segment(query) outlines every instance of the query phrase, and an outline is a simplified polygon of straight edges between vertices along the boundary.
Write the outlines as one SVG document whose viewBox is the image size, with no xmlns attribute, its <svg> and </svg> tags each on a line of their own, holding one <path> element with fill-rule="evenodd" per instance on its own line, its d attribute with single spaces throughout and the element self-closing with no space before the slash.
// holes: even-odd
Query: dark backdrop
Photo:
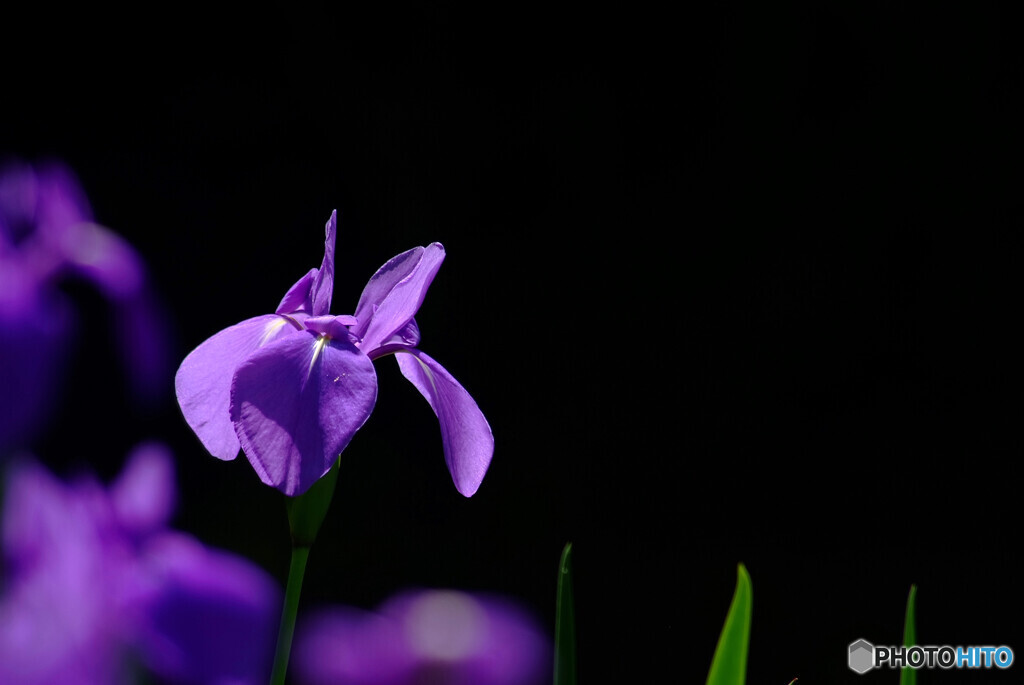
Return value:
<svg viewBox="0 0 1024 685">
<path fill-rule="evenodd" d="M 765 8 L 753 3 L 667 13 L 510 8 L 500 11 L 361 9 L 212 17 L 181 12 L 158 17 L 49 16 L 6 26 L 0 152 L 31 160 L 59 156 L 78 172 L 98 218 L 142 251 L 174 323 L 175 364 L 205 337 L 244 318 L 272 311 L 287 287 L 322 258 L 322 227 L 333 209 L 340 211 L 334 313 L 351 312 L 364 282 L 385 259 L 414 245 L 443 241 L 448 256 L 418 317 L 425 350 L 444 364 L 476 398 L 496 433 L 495 460 L 477 496 L 464 500 L 450 485 L 434 415 L 388 359 L 378 365 L 381 388 L 375 413 L 344 454 L 338 492 L 310 564 L 303 606 L 341 602 L 370 607 L 399 588 L 412 585 L 491 590 L 520 598 L 552 629 L 556 562 L 565 541 L 575 542 L 583 682 L 703 682 L 741 561 L 751 570 L 755 598 L 749 681 L 856 682 L 844 661 L 849 642 L 898 643 L 908 586 L 919 583 L 919 639 L 924 644 L 1007 645 L 1021 650 L 1018 511 L 1020 382 L 1021 55 L 1010 17 L 994 10 L 892 7 Z M 32 447 L 62 473 L 87 466 L 110 478 L 130 445 L 144 437 L 166 440 L 177 454 L 182 499 L 175 525 L 258 562 L 283 581 L 287 566 L 287 532 L 279 494 L 261 485 L 244 458 L 225 464 L 206 455 L 179 415 L 169 380 L 164 404 L 147 408 L 125 396 L 98 296 L 71 288 L 86 312 L 67 391 L 53 428 Z M 922 674 L 927 681 L 1007 681 L 1008 672 Z"/>
</svg>

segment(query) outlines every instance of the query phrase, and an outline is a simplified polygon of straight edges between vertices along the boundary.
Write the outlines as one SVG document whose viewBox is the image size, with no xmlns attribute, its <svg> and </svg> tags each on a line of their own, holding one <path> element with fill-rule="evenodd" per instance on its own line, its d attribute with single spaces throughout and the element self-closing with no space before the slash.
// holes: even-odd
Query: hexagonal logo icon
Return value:
<svg viewBox="0 0 1024 685">
<path fill-rule="evenodd" d="M 849 668 L 859 674 L 863 674 L 870 670 L 874 667 L 874 646 L 862 638 L 849 645 L 848 658 L 848 662 Z"/>
</svg>

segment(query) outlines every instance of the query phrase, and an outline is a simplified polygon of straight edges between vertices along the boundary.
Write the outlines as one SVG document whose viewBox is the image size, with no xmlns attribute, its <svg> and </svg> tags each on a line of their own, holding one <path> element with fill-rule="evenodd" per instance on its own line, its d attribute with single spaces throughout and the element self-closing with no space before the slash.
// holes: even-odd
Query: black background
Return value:
<svg viewBox="0 0 1024 685">
<path fill-rule="evenodd" d="M 423 350 L 443 363 L 477 399 L 497 436 L 494 462 L 477 496 L 465 500 L 450 485 L 434 415 L 388 359 L 378 364 L 380 391 L 375 413 L 344 454 L 338 492 L 309 566 L 303 608 L 337 602 L 369 607 L 409 585 L 495 591 L 519 598 L 552 630 L 556 562 L 565 541 L 575 542 L 582 682 L 703 682 L 740 563 L 746 563 L 755 587 L 749 682 L 860 682 L 845 666 L 845 646 L 861 636 L 879 645 L 899 642 L 908 586 L 919 583 L 919 643 L 1023 647 L 1019 581 L 1020 319 L 1022 58 L 1012 16 L 986 6 L 952 11 L 878 5 L 766 8 L 752 2 L 669 13 L 574 10 L 336 9 L 282 14 L 49 17 L 8 23 L 0 113 L 0 153 L 30 160 L 62 158 L 77 171 L 99 221 L 124 235 L 144 254 L 174 324 L 172 368 L 204 338 L 242 319 L 272 311 L 287 288 L 322 258 L 322 227 L 333 209 L 340 211 L 333 313 L 351 313 L 365 280 L 389 257 L 413 246 L 442 241 L 448 256 L 419 314 Z M 76 361 L 58 415 L 32 450 L 62 474 L 86 467 L 112 478 L 131 444 L 148 437 L 168 441 L 178 457 L 181 501 L 175 525 L 259 563 L 283 581 L 287 567 L 287 532 L 280 495 L 261 484 L 244 458 L 225 464 L 206 455 L 177 412 L 169 374 L 165 402 L 144 406 L 127 397 L 100 298 L 85 287 L 68 287 L 87 315 L 71 347 Z M 929 682 L 1008 681 L 1012 672 L 921 674 Z M 872 673 L 865 680 L 894 682 L 896 673 Z"/>
</svg>

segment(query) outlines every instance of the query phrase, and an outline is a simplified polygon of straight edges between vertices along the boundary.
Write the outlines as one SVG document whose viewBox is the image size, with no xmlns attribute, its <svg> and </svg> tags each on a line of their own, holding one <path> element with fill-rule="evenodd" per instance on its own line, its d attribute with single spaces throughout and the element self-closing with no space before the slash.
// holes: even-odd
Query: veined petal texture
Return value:
<svg viewBox="0 0 1024 685">
<path fill-rule="evenodd" d="M 259 350 L 237 369 L 231 391 L 231 417 L 244 452 L 263 482 L 291 496 L 301 494 L 327 472 L 372 411 L 376 398 L 377 384 L 372 362 L 357 347 L 345 340 L 334 339 L 305 330 L 299 335 L 285 337 Z"/>
<path fill-rule="evenodd" d="M 239 365 L 260 348 L 280 338 L 299 333 L 286 317 L 272 314 L 252 318 L 221 331 L 205 341 L 185 358 L 176 374 L 175 385 L 177 397 L 186 421 L 212 456 L 225 460 L 233 460 L 241 447 L 229 414 L 232 379 Z"/>
<path fill-rule="evenodd" d="M 443 245 L 435 242 L 424 248 L 418 247 L 392 258 L 373 275 L 363 290 L 355 315 L 359 323 L 352 331 L 362 339 L 361 348 L 368 353 L 384 343 L 411 320 L 421 306 L 427 290 L 437 273 L 445 255 Z"/>
<path fill-rule="evenodd" d="M 494 439 L 488 422 L 471 396 L 441 365 L 420 350 L 410 349 L 395 355 L 403 375 L 412 383 L 427 400 L 438 418 L 441 430 L 445 458 L 457 490 L 466 497 L 472 496 L 478 489 L 485 475 L 493 455 Z"/>
</svg>

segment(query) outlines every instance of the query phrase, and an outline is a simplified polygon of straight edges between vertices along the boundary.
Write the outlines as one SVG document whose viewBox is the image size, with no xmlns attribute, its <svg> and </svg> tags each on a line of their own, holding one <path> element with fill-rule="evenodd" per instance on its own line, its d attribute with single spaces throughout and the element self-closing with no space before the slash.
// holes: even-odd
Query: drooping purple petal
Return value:
<svg viewBox="0 0 1024 685">
<path fill-rule="evenodd" d="M 418 389 L 432 407 L 439 420 L 445 458 L 457 490 L 466 497 L 472 496 L 480 486 L 492 458 L 494 445 L 493 435 L 486 419 L 469 393 L 437 362 L 421 351 L 410 348 L 395 355 L 403 375 Z"/>
<path fill-rule="evenodd" d="M 164 533 L 145 548 L 141 560 L 143 573 L 149 577 L 152 589 L 136 608 L 140 621 L 137 642 L 143 658 L 152 670 L 172 682 L 212 685 L 261 685 L 269 680 L 280 609 L 280 591 L 276 583 L 262 570 L 241 558 L 211 549 L 184 535 Z"/>
<path fill-rule="evenodd" d="M 373 275 L 364 289 L 355 313 L 359 323 L 352 331 L 362 339 L 361 348 L 368 354 L 387 341 L 413 318 L 421 305 L 428 289 L 443 261 L 445 254 L 443 246 L 435 242 L 424 248 L 418 247 L 392 258 Z"/>
<path fill-rule="evenodd" d="M 177 397 L 186 421 L 212 456 L 225 460 L 233 460 L 241 447 L 230 416 L 230 400 L 232 379 L 236 369 L 257 350 L 270 343 L 298 332 L 285 316 L 265 315 L 252 318 L 221 331 L 205 341 L 185 358 L 176 374 L 175 385 Z"/>
<path fill-rule="evenodd" d="M 372 411 L 376 398 L 376 375 L 371 361 L 352 344 L 342 339 L 332 339 L 308 330 L 300 334 L 284 338 L 264 347 L 238 367 L 233 381 L 230 400 L 231 416 L 244 452 L 263 482 L 273 486 L 290 496 L 301 494 L 327 472 Z"/>
<path fill-rule="evenodd" d="M 62 260 L 64 271 L 78 276 L 94 284 L 107 297 L 117 300 L 136 296 L 142 289 L 145 283 L 145 270 L 140 256 L 125 240 L 111 230 L 92 222 L 81 222 L 62 227 L 61 231 L 53 231 L 50 237 L 52 253 Z"/>
<path fill-rule="evenodd" d="M 23 257 L 32 260 L 37 271 L 49 273 L 58 271 L 77 275 L 94 284 L 107 297 L 115 299 L 133 296 L 144 286 L 145 270 L 140 256 L 128 242 L 109 229 L 93 222 L 88 201 L 74 173 L 63 164 L 52 162 L 34 167 L 27 165 L 13 165 L 0 172 L 0 214 L 7 216 L 0 223 L 10 224 L 5 231 L 24 245 Z"/>
</svg>

